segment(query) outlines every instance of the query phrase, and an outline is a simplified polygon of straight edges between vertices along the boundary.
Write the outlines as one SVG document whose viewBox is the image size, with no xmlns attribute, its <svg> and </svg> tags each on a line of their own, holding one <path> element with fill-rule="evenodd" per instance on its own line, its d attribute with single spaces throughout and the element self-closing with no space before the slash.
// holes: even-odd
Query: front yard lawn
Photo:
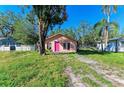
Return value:
<svg viewBox="0 0 124 93">
<path fill-rule="evenodd" d="M 66 86 L 66 84 L 68 80 L 66 76 L 63 71 L 65 67 L 65 65 L 62 61 L 62 60 L 55 57 L 56 56 L 49 55 L 42 57 L 37 53 L 35 52 L 3 52 L 1 53 L 0 54 L 0 86 L 43 86 L 41 87 L 48 86 Z"/>
<path fill-rule="evenodd" d="M 0 86 L 9 86 L 7 87 L 14 86 L 26 86 L 31 87 L 35 86 L 40 87 L 53 87 L 62 86 L 60 87 L 68 86 L 69 79 L 67 75 L 64 73 L 65 69 L 69 66 L 71 66 L 73 71 L 76 74 L 74 75 L 80 76 L 82 83 L 83 83 L 87 86 L 101 86 L 105 85 L 108 86 L 112 86 L 111 82 L 107 81 L 109 80 L 104 79 L 102 75 L 100 75 L 89 67 L 87 64 L 83 63 L 82 63 L 78 60 L 75 57 L 76 54 L 60 54 L 56 55 L 52 54 L 44 56 L 40 56 L 37 52 L 0 52 Z"/>
</svg>

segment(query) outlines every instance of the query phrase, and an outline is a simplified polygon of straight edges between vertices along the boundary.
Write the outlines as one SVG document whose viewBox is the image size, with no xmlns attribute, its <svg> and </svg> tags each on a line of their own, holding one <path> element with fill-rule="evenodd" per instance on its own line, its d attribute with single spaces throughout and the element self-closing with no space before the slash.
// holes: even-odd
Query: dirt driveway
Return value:
<svg viewBox="0 0 124 93">
<path fill-rule="evenodd" d="M 111 69 L 107 67 L 103 64 L 101 64 L 101 63 L 90 59 L 82 55 L 78 55 L 78 53 L 75 57 L 82 62 L 86 63 L 87 64 L 94 70 L 98 73 L 104 75 L 104 79 L 105 78 L 112 82 L 113 86 L 122 87 L 124 86 L 124 79 L 123 75 L 124 77 L 123 73 L 120 72 L 124 72 L 124 69 L 123 71 L 115 68 L 112 69 L 111 67 Z"/>
</svg>

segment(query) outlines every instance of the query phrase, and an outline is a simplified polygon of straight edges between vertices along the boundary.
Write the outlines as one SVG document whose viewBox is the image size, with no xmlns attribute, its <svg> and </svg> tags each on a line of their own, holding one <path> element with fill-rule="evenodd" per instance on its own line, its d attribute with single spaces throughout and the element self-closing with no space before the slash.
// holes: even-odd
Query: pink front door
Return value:
<svg viewBox="0 0 124 93">
<path fill-rule="evenodd" d="M 59 50 L 59 42 L 57 41 L 55 41 L 55 52 L 58 52 Z"/>
</svg>

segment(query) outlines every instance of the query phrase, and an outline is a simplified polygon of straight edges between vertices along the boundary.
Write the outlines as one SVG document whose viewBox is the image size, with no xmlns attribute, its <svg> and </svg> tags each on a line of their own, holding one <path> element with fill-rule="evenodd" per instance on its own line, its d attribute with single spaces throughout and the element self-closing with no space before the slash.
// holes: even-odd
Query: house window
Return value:
<svg viewBox="0 0 124 93">
<path fill-rule="evenodd" d="M 67 43 L 67 49 L 70 50 L 70 43 Z"/>
<path fill-rule="evenodd" d="M 66 49 L 66 43 L 63 43 L 63 49 Z"/>
<path fill-rule="evenodd" d="M 124 47 L 124 42 L 121 42 L 121 46 Z"/>
<path fill-rule="evenodd" d="M 65 49 L 70 50 L 70 43 L 63 43 L 63 49 Z"/>
</svg>

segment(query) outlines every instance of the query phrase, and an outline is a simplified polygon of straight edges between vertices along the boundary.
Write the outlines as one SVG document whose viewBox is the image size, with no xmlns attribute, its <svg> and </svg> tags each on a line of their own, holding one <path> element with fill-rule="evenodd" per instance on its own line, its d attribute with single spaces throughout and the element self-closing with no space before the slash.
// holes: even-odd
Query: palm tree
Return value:
<svg viewBox="0 0 124 93">
<path fill-rule="evenodd" d="M 105 32 L 106 30 L 105 30 L 107 22 L 107 20 L 105 19 L 100 20 L 102 21 L 97 22 L 94 26 L 94 32 L 95 30 L 97 40 L 100 40 L 102 45 L 102 52 L 104 49 L 105 45 L 102 43 L 105 43 L 105 39 L 106 33 Z M 119 27 L 117 23 L 115 22 L 109 22 L 109 28 L 108 26 L 109 31 L 108 36 L 107 38 L 109 38 L 107 40 L 110 38 L 116 37 L 118 35 L 118 31 Z M 107 31 L 107 32 L 108 32 L 108 31 Z"/>
<path fill-rule="evenodd" d="M 102 21 L 97 22 L 94 26 L 94 30 L 96 34 L 96 38 L 101 41 L 101 47 L 103 52 L 104 48 L 103 50 L 104 44 L 103 46 L 104 38 L 103 34 L 104 30 L 104 26 L 105 27 L 107 22 L 106 21 L 105 19 L 100 20 Z"/>
<path fill-rule="evenodd" d="M 118 23 L 114 22 L 110 22 L 109 34 L 108 35 L 109 38 L 113 38 L 119 36 L 119 27 Z"/>
<path fill-rule="evenodd" d="M 105 27 L 104 28 L 104 32 L 103 36 L 104 38 L 103 39 L 105 40 L 103 40 L 105 44 L 105 48 L 107 46 L 108 38 L 108 32 L 110 24 L 110 18 L 112 13 L 116 13 L 117 9 L 117 6 L 115 5 L 109 6 L 111 5 L 103 5 L 102 8 L 102 12 L 105 14 L 107 22 Z"/>
</svg>

